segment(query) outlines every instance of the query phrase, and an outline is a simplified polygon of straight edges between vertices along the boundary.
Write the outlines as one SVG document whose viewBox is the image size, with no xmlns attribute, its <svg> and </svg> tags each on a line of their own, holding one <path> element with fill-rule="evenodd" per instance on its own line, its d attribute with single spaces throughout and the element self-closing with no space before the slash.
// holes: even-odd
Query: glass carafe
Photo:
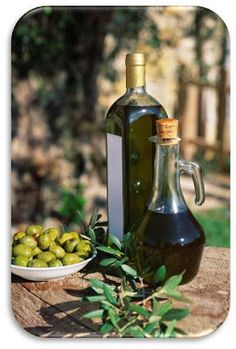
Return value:
<svg viewBox="0 0 236 349">
<path fill-rule="evenodd" d="M 156 144 L 155 171 L 152 196 L 147 208 L 142 216 L 135 225 L 132 231 L 133 242 L 132 257 L 136 268 L 143 277 L 145 282 L 152 284 L 154 274 L 161 265 L 165 265 L 167 270 L 167 277 L 184 272 L 182 284 L 192 280 L 198 271 L 205 241 L 205 237 L 203 229 L 190 211 L 183 196 L 180 184 L 180 174 L 185 173 L 190 174 L 193 179 L 196 194 L 195 203 L 200 206 L 205 200 L 205 193 L 202 172 L 200 166 L 194 162 L 185 161 L 179 159 L 179 145 L 180 139 L 177 137 L 165 138 L 154 136 L 149 139 Z M 175 119 L 168 119 L 170 123 Z"/>
</svg>

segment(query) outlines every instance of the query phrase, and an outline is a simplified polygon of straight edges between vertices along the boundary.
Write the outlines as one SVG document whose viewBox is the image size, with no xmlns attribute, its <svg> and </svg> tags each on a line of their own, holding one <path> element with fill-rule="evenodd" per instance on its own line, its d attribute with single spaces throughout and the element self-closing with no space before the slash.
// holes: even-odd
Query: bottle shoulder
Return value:
<svg viewBox="0 0 236 349">
<path fill-rule="evenodd" d="M 157 100 L 152 96 L 146 92 L 144 93 L 134 93 L 130 94 L 126 93 L 119 98 L 114 104 L 118 105 L 139 106 L 160 106 L 160 102 Z"/>
<path fill-rule="evenodd" d="M 111 116 L 115 111 L 121 107 L 157 107 L 161 109 L 162 111 L 160 117 L 168 117 L 165 110 L 162 106 L 158 100 L 157 100 L 152 96 L 145 92 L 145 93 L 140 94 L 136 93 L 128 94 L 126 93 L 119 98 L 112 104 L 107 113 L 107 117 Z M 146 113 L 144 109 L 144 114 Z"/>
</svg>

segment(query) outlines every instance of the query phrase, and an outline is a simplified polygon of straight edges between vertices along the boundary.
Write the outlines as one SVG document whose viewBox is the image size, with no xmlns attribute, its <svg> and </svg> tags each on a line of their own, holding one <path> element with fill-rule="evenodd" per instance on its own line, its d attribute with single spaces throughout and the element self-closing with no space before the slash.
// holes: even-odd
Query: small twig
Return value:
<svg viewBox="0 0 236 349">
<path fill-rule="evenodd" d="M 136 322 L 137 319 L 135 317 L 134 319 L 129 321 L 126 325 L 121 328 L 120 330 L 122 334 L 123 336 L 123 334 L 126 329 L 127 328 L 132 324 Z"/>
<path fill-rule="evenodd" d="M 153 300 L 151 299 L 156 298 L 162 293 L 161 290 L 152 294 L 146 298 L 136 303 L 139 304 L 143 304 L 143 305 L 150 300 Z"/>
<path fill-rule="evenodd" d="M 145 298 L 145 290 L 144 286 L 143 279 L 142 277 L 139 277 L 139 279 L 141 286 L 142 291 L 143 299 Z"/>
</svg>

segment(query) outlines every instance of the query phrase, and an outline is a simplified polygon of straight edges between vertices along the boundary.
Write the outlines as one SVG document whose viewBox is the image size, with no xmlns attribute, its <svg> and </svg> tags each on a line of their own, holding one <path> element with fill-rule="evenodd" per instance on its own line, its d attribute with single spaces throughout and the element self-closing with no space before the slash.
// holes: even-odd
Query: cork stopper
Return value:
<svg viewBox="0 0 236 349">
<path fill-rule="evenodd" d="M 157 143 L 165 146 L 177 144 L 179 143 L 181 139 L 177 136 L 178 132 L 178 121 L 177 119 L 169 118 L 171 119 L 166 118 L 168 119 L 164 119 L 158 120 L 156 122 L 157 142 Z"/>
<path fill-rule="evenodd" d="M 177 119 L 169 118 L 165 119 L 161 119 L 156 121 L 156 126 L 157 136 L 160 138 L 166 139 L 170 139 L 177 138 L 178 128 L 178 121 Z"/>
</svg>

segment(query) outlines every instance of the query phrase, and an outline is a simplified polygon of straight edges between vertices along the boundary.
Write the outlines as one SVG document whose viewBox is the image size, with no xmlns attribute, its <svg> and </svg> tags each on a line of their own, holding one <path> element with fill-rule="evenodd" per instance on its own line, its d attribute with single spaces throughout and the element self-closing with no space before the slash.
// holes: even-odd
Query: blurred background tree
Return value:
<svg viewBox="0 0 236 349">
<path fill-rule="evenodd" d="M 187 128 L 188 134 L 182 126 L 182 135 L 185 140 L 183 154 L 188 158 L 198 158 L 212 176 L 212 170 L 221 172 L 219 181 L 228 191 L 228 177 L 221 173 L 228 170 L 228 157 L 229 149 L 221 148 L 228 130 L 227 99 L 220 96 L 227 95 L 227 79 L 228 35 L 224 23 L 215 13 L 201 7 L 112 7 L 108 8 L 54 7 L 43 7 L 31 11 L 20 19 L 13 32 L 12 39 L 12 220 L 14 225 L 24 224 L 43 220 L 47 217 L 58 217 L 68 223 L 68 219 L 77 223 L 78 217 L 61 214 L 67 212 L 68 193 L 73 196 L 72 206 L 78 201 L 85 216 L 96 206 L 106 215 L 104 116 L 109 105 L 124 92 L 125 80 L 125 69 L 124 62 L 126 53 L 136 50 L 140 50 L 148 54 L 147 84 L 149 92 L 157 97 L 167 110 L 170 116 L 177 116 Z M 228 211 L 229 195 L 224 192 L 213 205 L 209 199 L 207 208 L 212 209 L 219 205 Z M 220 153 L 226 161 L 220 164 L 217 157 Z M 190 197 L 193 193 L 186 190 L 186 195 Z M 209 102 L 215 108 L 209 110 Z M 225 234 L 227 241 L 229 235 L 227 230 Z M 196 106 L 189 109 L 188 104 Z M 228 222 L 227 214 L 224 222 Z"/>
<path fill-rule="evenodd" d="M 22 214 L 26 219 L 35 220 L 38 215 L 46 214 L 42 191 L 45 181 L 49 184 L 53 185 L 53 181 L 49 183 L 50 177 L 49 173 L 55 165 L 48 153 L 43 156 L 43 152 L 53 144 L 54 150 L 52 156 L 54 160 L 58 149 L 62 150 L 59 155 L 69 162 L 73 162 L 73 177 L 78 178 L 84 170 L 86 159 L 77 140 L 80 136 L 87 139 L 88 144 L 91 137 L 91 131 L 100 132 L 103 127 L 102 122 L 98 125 L 90 124 L 96 120 L 96 109 L 98 90 L 97 77 L 101 69 L 110 80 L 115 79 L 115 70 L 111 70 L 111 62 L 122 48 L 131 48 L 131 40 L 136 38 L 145 20 L 145 12 L 142 8 L 128 10 L 112 8 L 107 9 L 55 8 L 45 7 L 32 11 L 21 18 L 15 28 L 12 38 L 13 94 L 13 129 L 13 168 L 18 181 L 19 195 L 14 197 L 17 202 L 18 209 L 13 211 L 13 221 L 22 221 Z M 29 208 L 19 210 L 19 205 L 25 201 L 24 177 L 30 177 L 26 184 L 35 187 L 35 201 L 32 206 L 33 198 L 29 199 Z M 113 50 L 106 56 L 104 52 L 104 42 L 107 32 L 114 36 L 116 44 Z M 44 129 L 41 133 L 35 129 L 41 127 L 32 118 L 32 109 L 43 115 L 37 116 L 44 124 Z M 40 164 L 35 164 L 35 151 L 40 149 L 41 160 Z M 25 83 L 22 87 L 23 91 L 18 91 L 20 81 Z M 44 161 L 45 171 L 40 170 Z M 14 148 L 14 138 L 17 144 Z M 100 159 L 99 153 L 95 158 Z"/>
</svg>

